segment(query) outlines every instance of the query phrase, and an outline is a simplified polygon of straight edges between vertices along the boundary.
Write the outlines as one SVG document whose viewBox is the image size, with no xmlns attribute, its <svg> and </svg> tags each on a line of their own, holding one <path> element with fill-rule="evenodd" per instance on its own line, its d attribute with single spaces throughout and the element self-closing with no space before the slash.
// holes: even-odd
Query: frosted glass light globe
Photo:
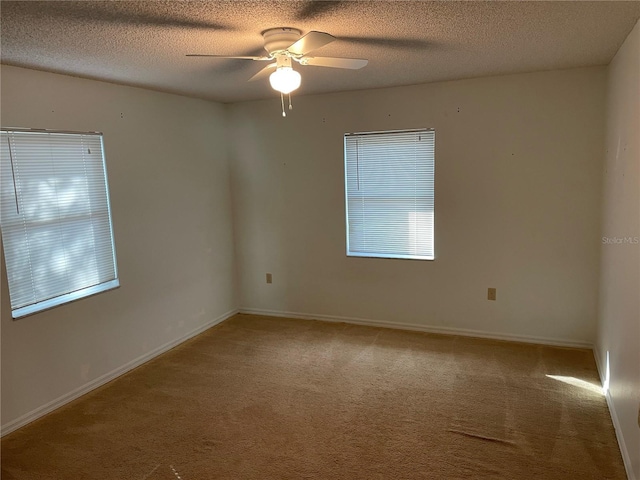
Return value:
<svg viewBox="0 0 640 480">
<path fill-rule="evenodd" d="M 301 74 L 289 67 L 278 67 L 277 70 L 271 74 L 269 78 L 272 88 L 284 94 L 287 94 L 299 88 L 301 81 Z"/>
</svg>

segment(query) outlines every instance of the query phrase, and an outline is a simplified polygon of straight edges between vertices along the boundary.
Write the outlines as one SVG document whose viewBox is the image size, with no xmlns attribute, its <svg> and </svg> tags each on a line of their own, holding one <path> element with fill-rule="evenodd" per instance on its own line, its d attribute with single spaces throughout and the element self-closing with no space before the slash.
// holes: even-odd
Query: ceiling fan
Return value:
<svg viewBox="0 0 640 480">
<path fill-rule="evenodd" d="M 301 30 L 287 27 L 280 27 L 266 30 L 262 34 L 264 41 L 264 47 L 268 54 L 264 56 L 232 56 L 205 54 L 186 54 L 191 57 L 208 57 L 228 59 L 238 59 L 258 61 L 271 61 L 269 64 L 248 80 L 253 81 L 269 76 L 271 86 L 281 94 L 282 114 L 286 116 L 284 105 L 284 95 L 289 95 L 289 109 L 292 109 L 290 93 L 300 87 L 301 81 L 301 74 L 292 68 L 293 60 L 301 65 L 306 65 L 350 69 L 360 69 L 368 64 L 368 60 L 362 59 L 308 56 L 309 53 L 326 45 L 337 39 L 331 35 L 324 32 L 312 31 L 301 37 Z"/>
</svg>

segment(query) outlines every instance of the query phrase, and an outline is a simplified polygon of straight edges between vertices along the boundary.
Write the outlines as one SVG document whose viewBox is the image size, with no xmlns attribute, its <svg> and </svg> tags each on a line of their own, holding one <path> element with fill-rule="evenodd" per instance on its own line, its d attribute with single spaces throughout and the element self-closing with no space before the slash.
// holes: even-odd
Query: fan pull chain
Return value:
<svg viewBox="0 0 640 480">
<path fill-rule="evenodd" d="M 286 117 L 285 109 L 284 104 L 284 97 L 282 91 L 281 93 L 281 98 L 282 112 L 282 116 L 285 117 Z"/>
<path fill-rule="evenodd" d="M 291 94 L 290 92 L 288 96 L 289 98 L 289 110 L 292 110 L 292 103 L 291 98 Z"/>
</svg>

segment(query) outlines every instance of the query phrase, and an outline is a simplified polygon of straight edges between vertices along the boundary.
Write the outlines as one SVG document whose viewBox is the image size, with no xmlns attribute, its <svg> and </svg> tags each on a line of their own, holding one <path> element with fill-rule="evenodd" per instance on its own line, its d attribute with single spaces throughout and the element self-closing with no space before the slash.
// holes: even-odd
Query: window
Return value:
<svg viewBox="0 0 640 480">
<path fill-rule="evenodd" d="M 21 317 L 119 286 L 112 229 L 102 135 L 98 133 L 78 133 L 1 129 L 0 134 L 0 187 L 1 215 L 0 220 L 13 319 Z"/>
<path fill-rule="evenodd" d="M 431 129 L 345 134 L 346 215 L 347 227 L 347 256 L 396 258 L 434 260 L 434 215 L 435 131 Z"/>
</svg>

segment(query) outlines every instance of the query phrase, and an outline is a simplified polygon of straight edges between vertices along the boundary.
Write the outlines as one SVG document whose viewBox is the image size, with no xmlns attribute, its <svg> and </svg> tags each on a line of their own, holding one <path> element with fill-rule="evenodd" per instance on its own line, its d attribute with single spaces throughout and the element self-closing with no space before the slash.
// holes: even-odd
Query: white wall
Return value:
<svg viewBox="0 0 640 480">
<path fill-rule="evenodd" d="M 279 312 L 316 317 L 350 317 L 428 329 L 462 329 L 511 338 L 547 340 L 570 344 L 591 344 L 595 338 L 598 280 L 605 67 L 598 67 L 507 76 L 347 93 L 294 97 L 294 110 L 285 120 L 280 113 L 280 99 L 230 105 L 231 134 L 235 136 L 231 156 L 232 182 L 241 310 Z M 436 129 L 436 258 L 435 262 L 345 257 L 343 134 L 349 132 L 413 128 L 432 127 Z M 497 302 L 486 301 L 487 287 L 497 287 Z M 265 272 L 273 273 L 273 285 L 265 283 Z"/>
<path fill-rule="evenodd" d="M 2 66 L 2 126 L 7 126 L 103 132 L 110 188 L 113 222 L 121 286 L 118 290 L 105 293 L 16 321 L 11 318 L 4 263 L 0 266 L 2 283 L 1 331 L 2 337 L 2 424 L 10 429 L 103 378 L 104 374 L 121 371 L 157 349 L 168 345 L 224 316 L 236 307 L 234 283 L 235 274 L 224 107 L 210 102 L 53 74 Z"/>
<path fill-rule="evenodd" d="M 606 154 L 605 158 L 602 235 L 603 239 L 601 269 L 599 316 L 596 352 L 602 375 L 606 377 L 608 351 L 609 355 L 609 403 L 630 478 L 640 479 L 640 343 L 640 24 L 638 22 L 608 68 L 606 116 Z"/>
<path fill-rule="evenodd" d="M 295 109 L 287 119 L 280 118 L 279 99 L 222 106 L 215 103 L 12 67 L 2 66 L 2 126 L 104 131 L 121 288 L 18 321 L 11 320 L 4 263 L 1 268 L 2 425 L 11 429 L 93 385 L 226 316 L 236 308 L 234 251 L 226 136 L 231 135 L 230 165 L 240 305 L 246 310 L 336 318 L 356 318 L 421 328 L 462 329 L 490 335 L 588 345 L 595 340 L 600 237 L 640 237 L 639 161 L 640 35 L 638 24 L 609 67 L 566 70 L 338 94 L 294 97 Z M 351 258 L 345 256 L 344 196 L 342 134 L 351 131 L 436 127 L 436 262 Z M 640 478 L 640 434 L 635 422 L 640 399 L 639 246 L 631 244 L 602 245 L 597 353 L 602 367 L 610 354 L 610 401 L 628 466 Z M 607 125 L 603 234 L 599 225 L 605 116 Z M 486 287 L 498 287 L 498 302 L 486 301 Z M 265 284 L 265 272 L 274 273 L 274 284 Z"/>
</svg>

